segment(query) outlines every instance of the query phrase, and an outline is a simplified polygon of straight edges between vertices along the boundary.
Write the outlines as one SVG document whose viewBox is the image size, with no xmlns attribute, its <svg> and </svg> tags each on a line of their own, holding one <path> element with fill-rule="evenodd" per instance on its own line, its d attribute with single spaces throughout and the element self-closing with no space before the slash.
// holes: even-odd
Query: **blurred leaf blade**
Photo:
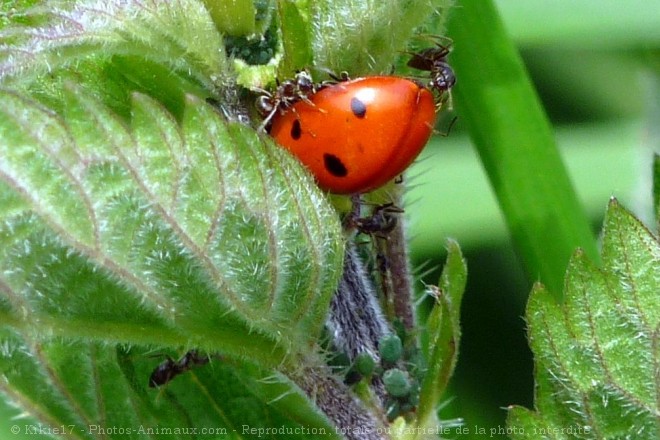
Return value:
<svg viewBox="0 0 660 440">
<path fill-rule="evenodd" d="M 643 0 L 631 0 L 623 3 L 616 0 L 605 0 L 601 1 L 591 0 L 562 0 L 551 2 L 536 1 L 532 2 L 519 2 L 508 0 L 496 0 L 496 4 L 510 30 L 511 35 L 522 45 L 546 44 L 550 41 L 566 46 L 572 46 L 604 48 L 639 46 L 660 42 L 660 31 L 658 27 L 660 20 L 660 9 Z"/>
<path fill-rule="evenodd" d="M 554 292 L 560 293 L 566 263 L 575 248 L 582 247 L 589 256 L 597 261 L 596 245 L 583 209 L 578 201 L 556 147 L 550 127 L 521 62 L 491 2 L 463 0 L 453 12 L 448 23 L 449 34 L 454 40 L 454 50 L 450 58 L 458 79 L 454 94 L 457 109 L 468 127 L 497 196 L 515 242 L 531 279 L 540 279 Z"/>
</svg>

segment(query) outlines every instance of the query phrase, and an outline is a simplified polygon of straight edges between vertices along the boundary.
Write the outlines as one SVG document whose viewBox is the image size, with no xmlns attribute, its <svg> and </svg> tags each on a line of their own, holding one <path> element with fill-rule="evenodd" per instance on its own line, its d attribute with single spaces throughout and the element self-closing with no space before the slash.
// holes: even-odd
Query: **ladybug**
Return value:
<svg viewBox="0 0 660 440">
<path fill-rule="evenodd" d="M 276 113 L 284 111 L 298 101 L 308 101 L 310 96 L 316 92 L 316 86 L 313 81 L 311 75 L 306 71 L 303 70 L 296 73 L 294 79 L 288 79 L 278 84 L 276 90 L 272 93 L 262 89 L 254 89 L 262 94 L 256 99 L 256 106 L 257 110 L 264 119 L 259 129 L 266 128 Z"/>
<path fill-rule="evenodd" d="M 441 95 L 445 92 L 449 91 L 455 84 L 456 78 L 452 68 L 448 63 L 446 59 L 450 52 L 450 48 L 437 43 L 436 46 L 412 54 L 412 58 L 407 63 L 408 66 L 419 70 L 429 71 L 431 75 L 431 79 L 427 86 L 428 88 L 436 91 Z"/>
<path fill-rule="evenodd" d="M 430 91 L 416 82 L 403 78 L 391 76 L 371 76 L 341 82 L 321 88 L 307 99 L 298 101 L 281 113 L 276 113 L 272 119 L 270 134 L 278 143 L 296 156 L 314 175 L 321 189 L 338 194 L 354 194 L 367 192 L 382 186 L 402 173 L 419 154 L 432 134 L 436 115 L 434 97 Z"/>
</svg>

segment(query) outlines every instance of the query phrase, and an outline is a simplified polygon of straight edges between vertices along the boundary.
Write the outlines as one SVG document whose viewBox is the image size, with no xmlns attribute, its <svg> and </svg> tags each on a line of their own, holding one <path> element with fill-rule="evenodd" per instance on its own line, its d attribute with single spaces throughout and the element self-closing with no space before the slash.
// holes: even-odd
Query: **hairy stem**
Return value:
<svg viewBox="0 0 660 440">
<path fill-rule="evenodd" d="M 332 299 L 328 326 L 333 334 L 334 342 L 340 350 L 346 353 L 352 362 L 359 353 L 366 352 L 375 359 L 379 359 L 378 348 L 378 342 L 382 337 L 390 332 L 387 322 L 383 315 L 371 282 L 358 255 L 353 242 L 349 241 L 346 246 L 343 274 L 335 294 Z"/>
<path fill-rule="evenodd" d="M 337 432 L 349 440 L 386 440 L 390 438 L 384 421 L 377 418 L 374 414 L 370 413 L 352 393 L 350 389 L 338 378 L 332 375 L 328 367 L 311 367 L 304 370 L 300 376 L 293 379 L 302 388 L 307 395 L 323 412 L 333 423 Z"/>
<path fill-rule="evenodd" d="M 407 330 L 413 330 L 415 325 L 413 306 L 412 278 L 403 218 L 401 216 L 392 231 L 388 233 L 387 240 L 378 240 L 378 252 L 384 256 L 386 263 L 386 268 L 383 272 L 383 288 L 392 289 L 386 293 L 388 301 L 393 301 L 395 315 L 403 324 Z M 403 185 L 394 185 L 396 190 L 392 200 L 395 206 L 403 207 Z"/>
</svg>

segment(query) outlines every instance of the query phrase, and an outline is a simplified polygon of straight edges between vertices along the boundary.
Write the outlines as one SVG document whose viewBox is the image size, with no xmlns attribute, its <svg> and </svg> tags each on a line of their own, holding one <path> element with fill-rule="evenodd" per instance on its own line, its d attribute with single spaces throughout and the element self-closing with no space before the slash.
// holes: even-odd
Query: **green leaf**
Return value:
<svg viewBox="0 0 660 440">
<path fill-rule="evenodd" d="M 243 36 L 252 34 L 255 30 L 255 10 L 253 0 L 234 0 L 230 2 L 222 0 L 204 0 L 203 2 L 208 10 L 216 25 L 218 30 L 223 34 L 235 36 Z"/>
<path fill-rule="evenodd" d="M 284 35 L 284 66 L 300 69 L 313 66 L 297 64 L 313 56 L 313 65 L 322 74 L 328 69 L 335 72 L 348 71 L 354 76 L 377 72 L 391 72 L 393 62 L 407 46 L 408 40 L 413 36 L 416 29 L 430 19 L 443 16 L 452 1 L 447 0 L 414 0 L 387 2 L 373 1 L 356 2 L 351 0 L 331 1 L 304 1 L 296 0 L 280 6 L 280 18 Z"/>
<path fill-rule="evenodd" d="M 45 430 L 63 427 L 70 436 L 77 439 L 118 438 L 142 439 L 153 438 L 148 430 L 175 439 L 255 438 L 246 432 L 245 427 L 258 430 L 280 427 L 291 430 L 287 438 L 309 438 L 303 429 L 319 429 L 330 433 L 334 431 L 320 415 L 311 408 L 308 401 L 298 393 L 292 393 L 286 379 L 265 381 L 271 375 L 246 362 L 215 360 L 176 379 L 160 390 L 146 389 L 146 382 L 151 370 L 159 361 L 139 347 L 112 346 L 104 343 L 64 341 L 58 338 L 38 341 L 2 330 L 0 336 L 3 342 L 0 365 L 5 380 L 0 381 L 0 390 L 31 417 L 20 422 L 21 427 L 41 427 Z"/>
<path fill-rule="evenodd" d="M 314 352 L 341 269 L 343 238 L 336 213 L 293 158 L 243 125 L 224 122 L 214 109 L 189 95 L 182 121 L 177 122 L 160 104 L 141 94 L 133 94 L 131 126 L 74 86 L 63 89 L 65 114 L 59 115 L 17 92 L 1 91 L 0 148 L 0 329 L 0 391 L 41 425 L 85 427 L 103 422 L 104 426 L 215 426 L 239 432 L 244 423 L 258 429 L 274 425 L 330 428 L 328 423 L 285 375 L 272 373 L 273 369 L 296 376 L 302 358 Z M 206 373 L 184 375 L 162 403 L 157 391 L 146 389 L 150 372 L 161 361 L 147 356 L 144 347 L 194 347 L 225 355 L 228 360 L 205 365 Z M 115 354 L 116 342 L 132 345 L 129 354 Z M 96 438 L 82 432 L 76 438 Z"/>
<path fill-rule="evenodd" d="M 301 9 L 296 2 L 290 1 L 285 2 L 278 2 L 277 6 L 281 24 L 280 26 L 284 55 L 280 70 L 282 75 L 292 76 L 298 70 L 311 66 L 313 62 L 313 54 L 311 30 L 312 26 L 309 22 L 309 17 L 304 16 Z"/>
<path fill-rule="evenodd" d="M 456 242 L 450 240 L 447 245 L 448 255 L 440 280 L 438 288 L 430 292 L 435 298 L 435 303 L 426 322 L 426 336 L 423 347 L 428 366 L 420 391 L 420 401 L 417 413 L 420 427 L 431 428 L 437 426 L 436 411 L 456 364 L 461 333 L 459 322 L 462 296 L 466 285 L 467 273 L 466 263 Z"/>
<path fill-rule="evenodd" d="M 612 199 L 605 220 L 602 249 L 603 269 L 596 268 L 582 251 L 577 251 L 571 260 L 566 274 L 565 304 L 559 305 L 540 284 L 534 288 L 527 310 L 530 343 L 535 356 L 537 376 L 536 412 L 514 407 L 509 416 L 509 426 L 517 429 L 516 438 L 558 438 L 572 437 L 570 430 L 578 437 L 591 439 L 614 438 L 654 439 L 660 436 L 659 413 L 657 394 L 660 385 L 657 371 L 660 355 L 660 303 L 657 296 L 660 291 L 660 241 L 631 214 Z"/>
<path fill-rule="evenodd" d="M 653 204 L 655 212 L 656 218 L 658 220 L 658 224 L 660 227 L 660 155 L 656 154 L 654 157 L 653 174 Z"/>
<path fill-rule="evenodd" d="M 48 334 L 67 336 L 85 335 L 100 340 L 173 346 L 189 345 L 249 358 L 263 366 L 277 367 L 296 350 L 307 349 L 320 333 L 341 266 L 342 240 L 337 217 L 294 160 L 244 126 L 223 122 L 212 108 L 191 97 L 180 126 L 162 107 L 144 95 L 134 95 L 132 125 L 130 129 L 98 103 L 73 88 L 67 91 L 67 114 L 61 118 L 16 93 L 3 92 L 0 127 L 2 165 L 0 177 L 14 194 L 20 195 L 29 209 L 0 211 L 3 246 L 0 256 L 3 289 L 11 307 L 1 309 L 4 322 L 38 337 Z"/>
<path fill-rule="evenodd" d="M 228 66 L 221 37 L 202 2 L 191 0 L 172 2 L 147 3 L 136 1 L 120 1 L 88 0 L 69 4 L 61 3 L 35 11 L 45 15 L 45 24 L 38 28 L 9 28 L 0 33 L 0 39 L 12 42 L 0 45 L 0 78 L 14 78 L 21 81 L 31 78 L 37 78 L 63 67 L 73 67 L 86 57 L 101 60 L 110 55 L 134 56 L 164 65 L 185 77 L 192 78 L 208 90 L 219 88 L 227 74 Z"/>
<path fill-rule="evenodd" d="M 450 57 L 458 80 L 453 92 L 456 108 L 467 127 L 485 168 L 530 279 L 543 281 L 554 294 L 560 293 L 566 264 L 575 248 L 580 246 L 594 261 L 598 258 L 596 244 L 583 208 L 579 202 L 558 152 L 550 125 L 525 70 L 521 59 L 508 35 L 491 1 L 475 0 L 460 0 L 450 16 L 448 27 L 449 34 L 454 40 L 454 49 Z"/>
</svg>

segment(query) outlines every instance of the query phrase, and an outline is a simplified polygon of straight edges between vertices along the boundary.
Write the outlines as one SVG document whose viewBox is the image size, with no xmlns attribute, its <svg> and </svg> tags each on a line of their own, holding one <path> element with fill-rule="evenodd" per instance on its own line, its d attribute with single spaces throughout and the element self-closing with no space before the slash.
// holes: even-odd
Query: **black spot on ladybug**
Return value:
<svg viewBox="0 0 660 440">
<path fill-rule="evenodd" d="M 327 171 L 331 174 L 336 177 L 345 177 L 348 173 L 346 168 L 342 161 L 338 157 L 327 153 L 323 155 L 324 161 L 324 165 Z"/>
<path fill-rule="evenodd" d="M 300 121 L 297 118 L 293 123 L 292 127 L 290 132 L 292 139 L 296 140 L 300 139 L 301 135 L 302 134 Z"/>
<path fill-rule="evenodd" d="M 353 97 L 351 100 L 351 110 L 354 115 L 359 118 L 364 118 L 366 114 L 367 108 L 366 109 L 366 104 L 357 98 Z"/>
</svg>

